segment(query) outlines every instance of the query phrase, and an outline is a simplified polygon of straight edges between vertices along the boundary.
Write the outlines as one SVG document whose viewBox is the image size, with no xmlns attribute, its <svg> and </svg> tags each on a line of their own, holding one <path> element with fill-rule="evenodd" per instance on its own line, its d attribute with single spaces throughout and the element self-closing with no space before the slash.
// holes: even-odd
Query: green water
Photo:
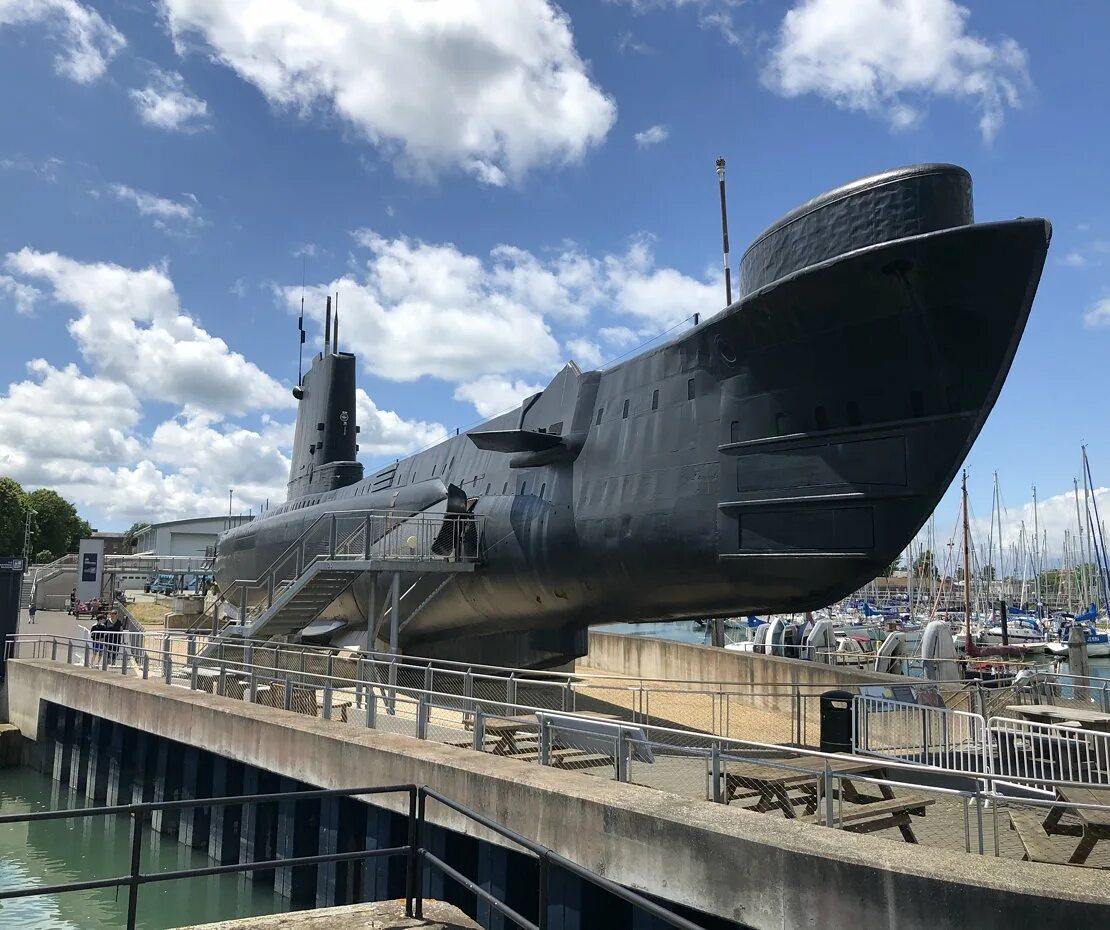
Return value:
<svg viewBox="0 0 1110 930">
<path fill-rule="evenodd" d="M 131 849 L 130 819 L 125 817 L 100 817 L 0 825 L 0 889 L 11 889 L 122 876 L 130 873 Z M 137 927 L 158 930 L 288 910 L 287 904 L 273 894 L 272 887 L 235 874 L 144 885 L 140 888 Z M 126 926 L 128 889 L 105 889 L 0 901 L 0 930 L 69 930 L 73 928 L 116 930 Z M 0 769 L 0 810 L 3 814 L 68 809 L 91 806 L 86 798 L 32 769 Z M 163 872 L 214 865 L 205 854 L 148 830 L 144 831 L 141 865 L 143 873 Z"/>
</svg>

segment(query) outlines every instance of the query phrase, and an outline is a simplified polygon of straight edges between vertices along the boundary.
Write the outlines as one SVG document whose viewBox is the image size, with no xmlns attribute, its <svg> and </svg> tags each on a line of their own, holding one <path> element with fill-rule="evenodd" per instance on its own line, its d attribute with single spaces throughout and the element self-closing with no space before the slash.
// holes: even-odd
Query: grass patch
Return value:
<svg viewBox="0 0 1110 930">
<path fill-rule="evenodd" d="M 163 626 L 166 613 L 171 612 L 171 604 L 167 602 L 144 602 L 127 604 L 128 609 L 138 622 L 146 626 Z"/>
</svg>

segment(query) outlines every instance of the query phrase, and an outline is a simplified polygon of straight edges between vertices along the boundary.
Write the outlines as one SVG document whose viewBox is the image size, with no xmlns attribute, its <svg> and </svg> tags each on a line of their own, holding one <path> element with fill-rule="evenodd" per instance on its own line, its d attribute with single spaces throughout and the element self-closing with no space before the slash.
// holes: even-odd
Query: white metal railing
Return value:
<svg viewBox="0 0 1110 930">
<path fill-rule="evenodd" d="M 979 714 L 940 707 L 907 703 L 865 695 L 856 695 L 853 704 L 853 748 L 858 753 L 921 763 L 959 771 L 979 773 L 988 771 L 988 742 L 985 719 Z"/>
<path fill-rule="evenodd" d="M 256 578 L 234 580 L 221 591 L 220 596 L 199 615 L 193 626 L 194 631 L 209 628 L 218 632 L 220 610 L 226 604 L 236 608 L 239 623 L 249 623 L 252 617 L 270 608 L 282 593 L 321 561 L 365 561 L 414 563 L 424 561 L 477 562 L 480 556 L 482 516 L 469 514 L 366 510 L 328 512 L 320 515 Z"/>
<path fill-rule="evenodd" d="M 1110 734 L 1074 727 L 997 717 L 989 720 L 988 735 L 991 742 L 993 764 L 991 772 L 999 781 L 1032 782 L 1045 786 L 1057 781 L 1076 782 L 1110 787 Z"/>
</svg>

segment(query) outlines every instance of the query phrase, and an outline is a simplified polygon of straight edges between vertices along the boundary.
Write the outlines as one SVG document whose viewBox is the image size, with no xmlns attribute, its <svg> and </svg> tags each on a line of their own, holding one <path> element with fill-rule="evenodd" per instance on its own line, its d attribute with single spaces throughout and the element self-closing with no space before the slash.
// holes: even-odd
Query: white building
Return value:
<svg viewBox="0 0 1110 930">
<path fill-rule="evenodd" d="M 193 518 L 153 524 L 137 534 L 136 554 L 147 554 L 163 556 L 186 556 L 194 558 L 203 558 L 207 551 L 215 546 L 218 536 L 229 528 L 250 521 L 250 516 L 218 516 Z"/>
</svg>

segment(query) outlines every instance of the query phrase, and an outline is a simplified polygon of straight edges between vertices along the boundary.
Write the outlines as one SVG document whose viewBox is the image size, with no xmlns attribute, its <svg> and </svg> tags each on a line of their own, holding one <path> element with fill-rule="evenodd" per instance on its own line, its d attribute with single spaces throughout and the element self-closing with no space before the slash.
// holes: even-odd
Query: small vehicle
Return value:
<svg viewBox="0 0 1110 930">
<path fill-rule="evenodd" d="M 178 586 L 177 581 L 172 574 L 165 573 L 154 576 L 151 580 L 149 584 L 145 586 L 146 593 L 169 595 L 178 590 Z"/>
</svg>

